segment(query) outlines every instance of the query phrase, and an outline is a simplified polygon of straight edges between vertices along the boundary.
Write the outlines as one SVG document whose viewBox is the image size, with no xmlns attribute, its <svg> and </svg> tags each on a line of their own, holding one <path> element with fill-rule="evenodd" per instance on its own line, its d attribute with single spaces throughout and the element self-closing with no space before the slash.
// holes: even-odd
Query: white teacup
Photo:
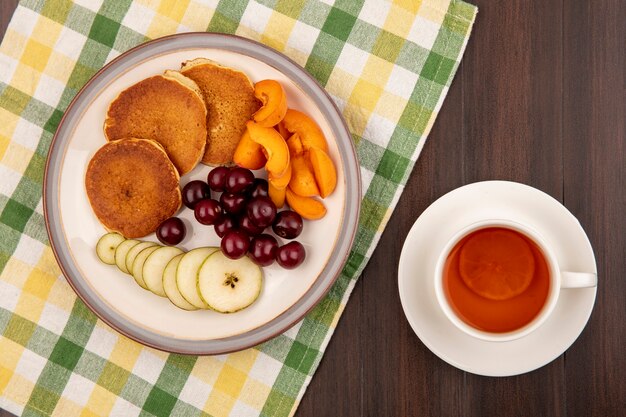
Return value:
<svg viewBox="0 0 626 417">
<path fill-rule="evenodd" d="M 555 309 L 561 289 L 569 289 L 593 287 L 597 285 L 597 275 L 593 273 L 585 273 L 562 271 L 559 267 L 556 256 L 539 233 L 530 227 L 510 220 L 495 219 L 477 222 L 469 225 L 455 234 L 444 247 L 437 261 L 434 278 L 434 284 L 437 301 L 440 307 L 448 319 L 458 328 L 469 335 L 486 341 L 501 342 L 514 340 L 527 335 L 541 326 Z M 496 333 L 483 331 L 471 326 L 462 320 L 454 311 L 450 304 L 444 291 L 443 280 L 444 265 L 450 253 L 457 243 L 472 232 L 489 227 L 500 227 L 510 229 L 523 234 L 536 244 L 543 254 L 548 267 L 550 284 L 548 296 L 541 310 L 533 320 L 516 330 L 504 333 Z"/>
</svg>

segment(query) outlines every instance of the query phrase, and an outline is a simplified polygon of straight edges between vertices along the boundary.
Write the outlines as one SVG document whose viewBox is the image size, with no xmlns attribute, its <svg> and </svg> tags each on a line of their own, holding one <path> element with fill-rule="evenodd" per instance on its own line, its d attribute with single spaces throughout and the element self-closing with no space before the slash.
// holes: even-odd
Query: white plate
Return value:
<svg viewBox="0 0 626 417">
<path fill-rule="evenodd" d="M 204 33 L 179 34 L 150 42 L 132 50 L 110 63 L 84 87 L 66 113 L 53 142 L 46 171 L 45 211 L 50 238 L 58 260 L 71 285 L 94 312 L 119 331 L 141 342 L 164 350 L 198 354 L 209 354 L 242 349 L 258 343 L 283 331 L 295 323 L 319 301 L 335 280 L 347 257 L 356 228 L 360 198 L 360 181 L 355 154 L 350 135 L 337 109 L 323 89 L 302 69 L 279 53 L 252 41 L 233 36 Z M 94 215 L 86 197 L 84 179 L 88 161 L 106 141 L 102 129 L 108 104 L 124 89 L 143 79 L 170 69 L 179 69 L 182 61 L 204 57 L 243 71 L 255 82 L 264 79 L 277 79 L 286 91 L 289 106 L 307 113 L 319 124 L 327 139 L 330 155 L 337 167 L 338 177 L 336 192 L 324 200 L 328 214 L 319 221 L 305 221 L 303 233 L 297 238 L 307 250 L 306 261 L 296 270 L 285 270 L 276 265 L 264 268 L 264 285 L 259 299 L 249 308 L 233 314 L 221 314 L 211 311 L 185 311 L 177 308 L 167 300 L 143 290 L 128 276 L 98 260 L 94 250 L 96 242 L 105 230 Z M 202 246 L 219 246 L 220 240 L 212 228 L 197 223 L 191 210 L 183 207 L 178 214 L 187 224 L 187 237 L 179 247 L 188 250 Z M 181 178 L 181 186 L 194 179 L 205 180 L 211 168 L 200 164 L 190 173 Z M 153 234 L 142 240 L 157 241 Z"/>
<path fill-rule="evenodd" d="M 463 186 L 441 197 L 425 210 L 412 227 L 405 241 L 399 262 L 398 277 L 400 297 L 405 314 L 412 328 L 423 343 L 441 359 L 462 370 L 485 376 L 509 376 L 529 372 L 550 362 L 559 356 L 575 341 L 586 325 L 594 305 L 597 288 L 571 289 L 562 290 L 555 310 L 543 325 L 528 336 L 509 342 L 488 342 L 471 337 L 454 326 L 438 307 L 433 282 L 436 261 L 443 247 L 456 232 L 468 224 L 487 219 L 506 219 L 524 223 L 539 231 L 553 249 L 562 270 L 596 273 L 596 263 L 591 245 L 579 222 L 564 206 L 550 196 L 534 188 L 517 183 L 501 181 L 488 181 Z"/>
</svg>

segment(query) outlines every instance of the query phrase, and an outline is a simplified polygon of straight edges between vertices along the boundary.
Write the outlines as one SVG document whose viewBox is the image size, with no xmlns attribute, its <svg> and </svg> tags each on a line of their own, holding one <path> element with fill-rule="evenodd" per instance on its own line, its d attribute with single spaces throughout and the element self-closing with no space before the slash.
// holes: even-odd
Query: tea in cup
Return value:
<svg viewBox="0 0 626 417">
<path fill-rule="evenodd" d="M 444 313 L 459 329 L 472 336 L 489 341 L 509 341 L 525 336 L 543 324 L 555 308 L 561 289 L 592 287 L 597 285 L 597 274 L 561 271 L 554 253 L 539 234 L 530 227 L 510 220 L 488 220 L 472 224 L 460 231 L 447 243 L 438 260 L 435 275 L 435 291 L 438 303 Z"/>
</svg>

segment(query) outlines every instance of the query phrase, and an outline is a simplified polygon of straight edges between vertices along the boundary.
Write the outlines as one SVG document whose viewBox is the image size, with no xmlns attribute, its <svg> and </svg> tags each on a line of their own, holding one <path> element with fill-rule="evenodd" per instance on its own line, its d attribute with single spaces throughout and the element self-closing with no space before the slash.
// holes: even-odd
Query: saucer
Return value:
<svg viewBox="0 0 626 417">
<path fill-rule="evenodd" d="M 407 319 L 420 340 L 435 354 L 448 363 L 464 371 L 485 376 L 512 376 L 532 371 L 554 360 L 569 348 L 583 330 L 591 314 L 596 296 L 597 288 L 563 289 L 553 312 L 543 325 L 527 336 L 509 342 L 487 342 L 470 336 L 455 327 L 440 309 L 436 299 L 433 278 L 438 257 L 445 245 L 458 230 L 471 223 L 489 219 L 503 219 L 524 223 L 538 231 L 553 250 L 561 270 L 596 273 L 596 263 L 590 242 L 579 222 L 562 204 L 547 194 L 523 184 L 503 181 L 486 181 L 463 186 L 441 197 L 425 210 L 412 227 L 404 243 L 399 262 L 398 281 L 401 302 Z"/>
</svg>

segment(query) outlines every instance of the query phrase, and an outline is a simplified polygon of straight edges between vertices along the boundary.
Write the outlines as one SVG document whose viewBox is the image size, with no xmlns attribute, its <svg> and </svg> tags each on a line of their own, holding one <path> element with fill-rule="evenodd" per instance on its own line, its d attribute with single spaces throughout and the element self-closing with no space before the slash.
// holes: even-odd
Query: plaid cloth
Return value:
<svg viewBox="0 0 626 417">
<path fill-rule="evenodd" d="M 133 415 L 293 416 L 306 387 L 316 369 L 356 281 L 376 246 L 437 115 L 465 48 L 477 9 L 461 1 L 439 0 L 355 1 L 343 0 L 267 0 L 260 1 L 174 0 L 105 1 L 101 0 L 21 0 L 0 48 L 0 407 L 24 416 Z M 199 357 L 168 354 L 142 346 L 120 335 L 96 318 L 73 293 L 56 264 L 47 240 L 41 201 L 41 185 L 46 156 L 53 135 L 67 105 L 94 72 L 123 51 L 152 38 L 183 31 L 208 31 L 234 33 L 269 44 L 301 64 L 325 86 L 344 114 L 353 135 L 361 165 L 364 198 L 357 237 L 345 269 L 328 296 L 304 320 L 284 334 L 253 349 L 223 356 Z"/>
</svg>

